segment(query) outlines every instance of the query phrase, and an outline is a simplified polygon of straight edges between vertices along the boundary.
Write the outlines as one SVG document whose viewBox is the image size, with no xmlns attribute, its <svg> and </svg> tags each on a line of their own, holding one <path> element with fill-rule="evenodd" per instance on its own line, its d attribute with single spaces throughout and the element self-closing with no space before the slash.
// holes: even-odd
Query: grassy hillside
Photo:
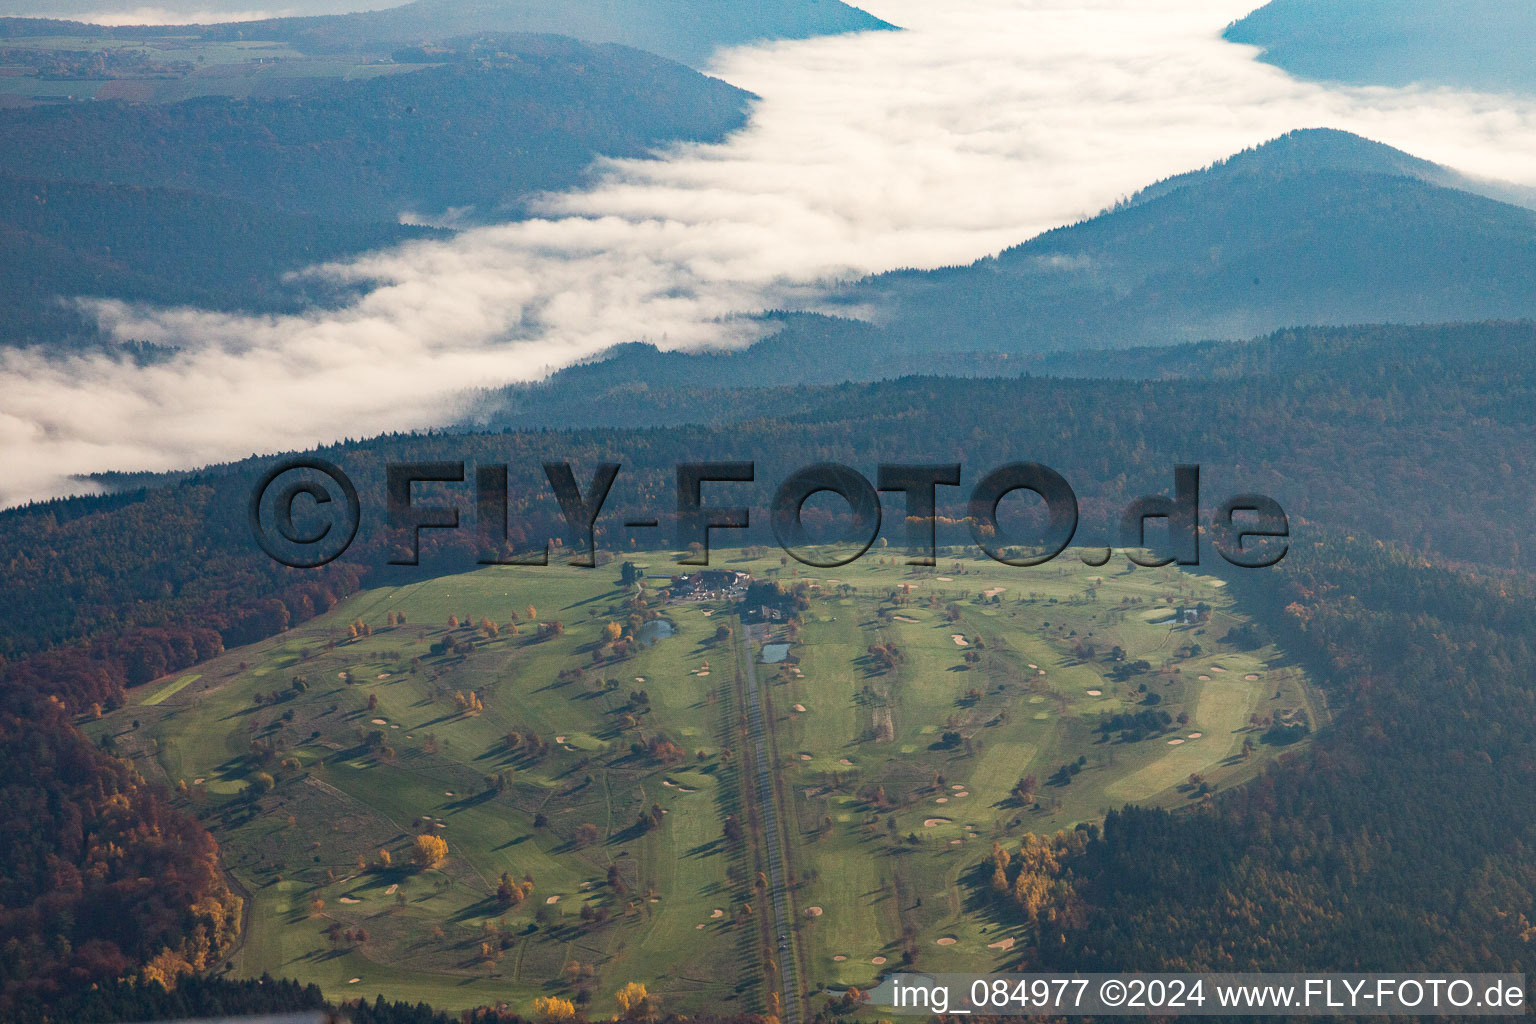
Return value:
<svg viewBox="0 0 1536 1024">
<path fill-rule="evenodd" d="M 365 592 L 296 630 L 134 690 L 124 708 L 88 730 L 172 785 L 214 833 L 254 905 L 236 969 L 248 977 L 268 971 L 319 983 L 331 999 L 378 994 L 455 1009 L 506 998 L 523 1011 L 537 994 L 589 992 L 597 1013 L 624 981 L 643 981 L 667 1010 L 758 1010 L 764 997 L 750 857 L 722 832 L 751 778 L 736 734 L 738 658 L 761 659 L 764 640 L 789 644 L 789 660 L 758 666 L 786 812 L 800 974 L 814 985 L 867 983 L 912 944 L 927 968 L 960 970 L 1007 962 L 1019 927 L 973 906 L 971 871 L 996 841 L 1094 820 L 1125 801 L 1176 808 L 1197 801 L 1192 774 L 1219 788 L 1245 780 L 1280 749 L 1249 721 L 1291 711 L 1318 725 L 1316 698 L 1274 649 L 1235 650 L 1222 640 L 1242 623 L 1218 581 L 1173 571 L 1045 567 L 1026 574 L 967 556 L 919 571 L 872 558 L 829 574 L 792 574 L 773 560 L 722 551 L 716 562 L 803 588 L 802 628 L 743 626 L 731 601 L 668 601 L 655 581 L 637 598 L 606 569 L 497 569 Z M 409 846 L 422 833 L 444 837 L 450 857 L 440 869 L 412 869 Z M 1108 716 L 1153 710 L 1168 716 L 1147 735 L 1095 731 Z M 1208 621 L 1170 625 L 1171 603 L 1213 606 Z M 502 873 L 533 888 L 514 902 L 495 897 Z M 875 643 L 900 650 L 901 663 L 884 670 L 865 653 Z M 603 634 L 611 621 L 640 644 L 619 652 Z M 1023 775 L 1039 779 L 1027 801 L 1009 792 Z M 697 958 L 703 942 L 719 950 L 706 970 Z M 659 740 L 677 744 L 677 755 L 653 756 Z M 668 572 L 668 555 L 654 555 L 649 572 Z M 1079 772 L 1052 778 L 1082 757 Z"/>
</svg>

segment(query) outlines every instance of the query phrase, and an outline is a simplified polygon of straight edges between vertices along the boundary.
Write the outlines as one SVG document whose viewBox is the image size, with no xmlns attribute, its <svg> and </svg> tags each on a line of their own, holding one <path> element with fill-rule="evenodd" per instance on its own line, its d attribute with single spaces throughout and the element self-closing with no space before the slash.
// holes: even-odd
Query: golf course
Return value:
<svg viewBox="0 0 1536 1024">
<path fill-rule="evenodd" d="M 920 568 L 880 549 L 838 569 L 809 569 L 774 552 L 716 550 L 712 567 L 751 575 L 747 596 L 672 587 L 673 556 L 655 551 L 591 568 L 506 566 L 362 592 L 283 634 L 141 687 L 88 731 L 171 789 L 213 832 L 246 906 L 245 937 L 226 968 L 236 976 L 280 975 L 318 984 L 328 996 L 424 1000 L 447 1010 L 500 1004 L 527 1015 L 538 997 L 569 999 L 590 1018 L 614 1014 L 616 991 L 635 981 L 661 1011 L 767 1012 L 794 1023 L 829 990 L 868 985 L 906 963 L 927 971 L 994 971 L 1015 965 L 1030 929 L 985 897 L 992 846 L 1091 824 L 1122 804 L 1185 808 L 1252 777 L 1328 721 L 1318 692 L 1234 607 L 1220 579 L 1168 568 L 1133 567 L 1122 556 L 1093 569 L 1071 556 L 1023 570 L 963 553 Z"/>
</svg>

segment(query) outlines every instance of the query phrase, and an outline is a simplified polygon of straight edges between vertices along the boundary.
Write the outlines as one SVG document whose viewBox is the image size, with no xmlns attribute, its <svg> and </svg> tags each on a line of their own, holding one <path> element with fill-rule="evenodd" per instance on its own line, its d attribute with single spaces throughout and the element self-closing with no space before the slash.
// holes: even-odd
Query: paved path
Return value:
<svg viewBox="0 0 1536 1024">
<path fill-rule="evenodd" d="M 773 781 L 773 767 L 767 727 L 756 676 L 751 630 L 744 628 L 740 631 L 744 659 L 748 728 L 752 761 L 749 789 L 755 795 L 759 805 L 767 849 L 769 900 L 773 916 L 774 954 L 780 966 L 783 994 L 783 1021 L 787 1024 L 800 1024 L 802 1013 L 793 921 L 787 885 L 783 839 Z"/>
</svg>

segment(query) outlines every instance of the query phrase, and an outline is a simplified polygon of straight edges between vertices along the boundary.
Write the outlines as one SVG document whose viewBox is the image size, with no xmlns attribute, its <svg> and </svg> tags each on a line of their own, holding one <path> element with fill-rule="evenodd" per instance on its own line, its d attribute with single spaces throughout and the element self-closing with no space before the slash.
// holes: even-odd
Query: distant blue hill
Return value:
<svg viewBox="0 0 1536 1024">
<path fill-rule="evenodd" d="M 565 369 L 540 386 L 511 389 L 486 401 L 486 419 L 514 425 L 587 423 L 596 404 L 623 422 L 679 422 L 699 415 L 697 396 L 674 402 L 679 392 L 771 385 L 828 384 L 923 374 L 993 376 L 1023 373 L 1039 366 L 1041 355 L 1251 337 L 1289 326 L 1477 321 L 1536 317 L 1536 211 L 1476 193 L 1499 190 L 1375 142 L 1335 130 L 1297 131 L 1208 168 L 1155 184 L 1097 217 L 1049 232 L 969 266 L 881 274 L 841 291 L 850 308 L 874 310 L 874 322 L 795 314 L 776 317 L 780 331 L 741 352 L 666 354 L 642 343 L 619 347 L 609 359 Z"/>
<path fill-rule="evenodd" d="M 307 53 L 389 53 L 399 47 L 482 33 L 551 33 L 598 43 L 616 43 L 645 50 L 698 68 L 720 48 L 764 41 L 805 38 L 895 27 L 861 10 L 833 0 L 494 0 L 416 0 L 403 6 L 347 14 L 281 18 L 192 27 L 201 38 L 212 40 L 282 40 Z M 95 25 L 35 19 L 0 19 L 0 36 L 110 34 L 136 39 L 151 35 L 186 35 L 190 26 L 164 26 L 105 30 Z"/>
<path fill-rule="evenodd" d="M 1363 85 L 1404 86 L 1417 83 L 1499 92 L 1536 92 L 1536 4 L 1526 0 L 1274 0 L 1228 27 L 1224 35 L 1229 41 L 1263 47 L 1262 59 L 1298 77 Z"/>
</svg>

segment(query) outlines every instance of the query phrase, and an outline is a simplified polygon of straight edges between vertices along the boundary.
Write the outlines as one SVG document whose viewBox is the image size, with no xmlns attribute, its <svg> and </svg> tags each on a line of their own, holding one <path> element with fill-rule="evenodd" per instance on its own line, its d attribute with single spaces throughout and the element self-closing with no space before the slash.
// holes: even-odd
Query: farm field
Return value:
<svg viewBox="0 0 1536 1024">
<path fill-rule="evenodd" d="M 637 557 L 646 579 L 626 587 L 617 561 L 596 569 L 504 567 L 361 593 L 287 633 L 142 687 L 91 730 L 168 783 L 213 830 L 248 901 L 247 935 L 230 968 L 239 975 L 279 974 L 317 983 L 331 996 L 425 1000 L 448 1010 L 501 1003 L 526 1013 L 537 996 L 580 998 L 589 1016 L 612 1014 L 614 990 L 638 980 L 663 1010 L 769 1010 L 770 911 L 756 882 L 762 856 L 755 833 L 729 827 L 752 816 L 738 666 L 753 659 L 777 780 L 793 928 L 787 950 L 805 990 L 868 984 L 907 956 L 928 971 L 1008 967 L 1023 926 L 981 903 L 976 878 L 993 845 L 1094 821 L 1124 803 L 1177 807 L 1249 777 L 1282 749 L 1268 723 L 1318 720 L 1305 679 L 1270 646 L 1257 646 L 1217 580 L 1168 569 L 1086 568 L 1074 560 L 1023 570 L 965 556 L 919 570 L 875 553 L 834 571 L 723 551 L 714 564 L 783 585 L 785 615 L 743 622 L 739 601 L 668 598 L 667 555 Z M 788 644 L 784 660 L 764 665 L 762 643 Z M 447 844 L 437 859 L 419 836 Z"/>
</svg>

